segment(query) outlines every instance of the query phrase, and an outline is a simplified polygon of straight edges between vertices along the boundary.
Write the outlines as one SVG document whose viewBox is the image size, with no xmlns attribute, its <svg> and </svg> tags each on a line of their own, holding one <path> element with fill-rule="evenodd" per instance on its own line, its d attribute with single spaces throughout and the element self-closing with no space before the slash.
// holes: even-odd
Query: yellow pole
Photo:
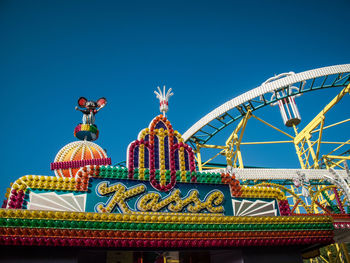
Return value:
<svg viewBox="0 0 350 263">
<path fill-rule="evenodd" d="M 197 155 L 197 160 L 198 168 L 201 173 L 202 169 L 202 163 L 201 158 L 200 147 L 198 143 L 196 144 L 197 148 L 197 151 L 196 149 Z"/>
<path fill-rule="evenodd" d="M 307 139 L 307 143 L 309 147 L 309 148 L 308 160 L 307 160 L 308 162 L 310 153 L 312 157 L 312 160 L 313 158 L 315 168 L 316 168 L 320 167 L 318 165 L 318 161 L 315 153 L 312 146 L 310 141 L 308 137 Z"/>
<path fill-rule="evenodd" d="M 347 247 L 345 243 L 341 243 L 341 247 L 342 249 L 347 262 L 348 263 L 350 263 L 350 258 L 349 253 Z"/>
<path fill-rule="evenodd" d="M 350 84 L 342 90 L 338 95 L 331 100 L 331 102 L 326 105 L 323 110 L 316 115 L 312 121 L 308 123 L 304 129 L 298 133 L 296 127 L 294 128 L 296 135 L 294 138 L 294 143 L 299 160 L 303 169 L 308 168 L 314 167 L 315 168 L 319 168 L 319 158 L 320 146 L 322 138 L 323 130 L 324 128 L 325 114 L 337 104 L 350 90 Z M 302 142 L 306 140 L 308 147 L 309 152 L 304 163 L 301 157 L 304 147 L 298 147 L 299 143 L 304 143 Z M 318 126 L 321 127 L 316 131 L 319 131 L 319 137 L 315 142 L 311 143 L 310 138 L 311 138 L 311 134 L 315 132 L 315 131 Z M 314 163 L 311 167 L 309 163 L 308 165 L 308 160 L 311 153 Z M 313 149 L 313 145 L 317 142 L 317 149 L 315 154 Z M 331 125 L 326 127 L 328 128 L 333 126 Z M 338 124 L 345 122 L 346 121 L 340 122 Z"/>
<path fill-rule="evenodd" d="M 329 263 L 333 263 L 334 262 L 332 257 L 331 248 L 332 245 L 328 245 L 330 246 L 327 246 L 327 256 L 328 254 Z"/>
<path fill-rule="evenodd" d="M 319 137 L 317 141 L 316 157 L 317 161 L 319 157 L 320 146 L 322 138 L 323 133 L 324 121 L 325 119 L 323 115 L 323 118 L 321 122 L 320 132 L 319 133 Z"/>
<path fill-rule="evenodd" d="M 294 137 L 287 133 L 281 130 L 267 122 L 256 116 L 252 114 L 251 115 L 251 116 L 263 123 L 268 126 L 276 130 L 289 137 L 292 139 L 294 139 Z"/>
</svg>

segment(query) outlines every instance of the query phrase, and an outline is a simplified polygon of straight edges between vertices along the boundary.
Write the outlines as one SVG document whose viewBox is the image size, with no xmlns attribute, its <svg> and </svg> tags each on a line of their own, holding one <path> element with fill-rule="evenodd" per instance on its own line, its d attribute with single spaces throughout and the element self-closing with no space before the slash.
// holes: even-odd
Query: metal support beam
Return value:
<svg viewBox="0 0 350 263">
<path fill-rule="evenodd" d="M 244 168 L 242 156 L 241 152 L 240 147 L 245 129 L 248 121 L 252 115 L 250 108 L 245 115 L 239 123 L 235 129 L 229 137 L 226 142 L 226 146 L 225 153 L 226 157 L 227 165 L 233 167 L 237 167 Z M 237 162 L 238 160 L 238 164 L 237 166 Z"/>
<path fill-rule="evenodd" d="M 297 129 L 295 128 L 296 135 L 294 139 L 294 143 L 297 155 L 299 159 L 300 164 L 303 169 L 320 168 L 321 162 L 323 158 L 325 164 L 330 167 L 334 167 L 334 165 L 330 164 L 329 159 L 345 160 L 349 160 L 349 156 L 344 156 L 324 155 L 320 159 L 320 147 L 322 143 L 322 138 L 324 129 L 328 128 L 347 122 L 347 120 L 330 125 L 325 127 L 324 125 L 325 121 L 326 113 L 334 107 L 344 96 L 350 92 L 350 84 L 342 90 L 330 103 L 328 103 L 322 111 L 301 131 L 298 133 Z M 311 141 L 312 135 L 318 132 L 318 137 L 315 141 Z M 346 142 L 340 146 L 335 149 L 337 149 L 348 143 Z M 316 150 L 313 148 L 316 144 Z M 312 159 L 311 163 L 310 155 Z M 331 153 L 335 151 L 334 149 Z"/>
</svg>

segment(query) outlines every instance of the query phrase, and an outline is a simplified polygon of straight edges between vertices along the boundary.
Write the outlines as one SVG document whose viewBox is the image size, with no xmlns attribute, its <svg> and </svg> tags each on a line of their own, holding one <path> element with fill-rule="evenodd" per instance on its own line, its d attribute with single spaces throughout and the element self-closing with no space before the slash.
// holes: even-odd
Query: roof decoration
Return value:
<svg viewBox="0 0 350 263">
<path fill-rule="evenodd" d="M 57 154 L 55 158 L 53 163 L 51 163 L 51 170 L 54 170 L 56 176 L 61 177 L 74 177 L 81 166 L 82 167 L 88 165 L 96 165 L 111 164 L 111 159 L 107 157 L 106 152 L 98 145 L 92 142 L 86 141 L 75 141 L 77 142 L 72 142 L 63 147 Z"/>
<path fill-rule="evenodd" d="M 16 210 L 14 211 L 8 210 L 1 213 L 0 236 L 0 244 L 7 245 L 78 247 L 93 247 L 136 248 L 151 248 L 155 249 L 166 248 L 170 249 L 205 248 L 209 249 L 257 246 L 289 246 L 294 245 L 305 246 L 315 244 L 328 244 L 333 242 L 332 236 L 333 230 L 332 217 L 320 216 L 316 218 L 310 217 L 271 217 L 267 216 L 261 217 L 226 217 L 218 216 L 209 218 L 208 216 L 170 215 L 123 215 L 117 214 L 111 215 L 92 213 L 37 211 Z"/>
<path fill-rule="evenodd" d="M 70 143 L 63 147 L 57 154 L 52 164 L 51 162 L 51 170 L 54 170 L 56 177 L 74 177 L 79 169 L 87 165 L 111 165 L 111 159 L 107 157 L 106 152 L 98 145 L 92 142 L 98 138 L 99 132 L 96 125 L 94 124 L 95 120 L 95 114 L 107 104 L 107 100 L 103 97 L 96 101 L 89 101 L 83 97 L 78 98 L 78 104 L 75 108 L 83 113 L 83 122 L 77 125 L 74 131 L 74 136 L 80 140 L 75 142 Z"/>
<path fill-rule="evenodd" d="M 97 127 L 94 123 L 95 123 L 95 116 L 98 112 L 100 110 L 107 105 L 107 100 L 103 97 L 99 99 L 95 102 L 96 101 L 89 101 L 84 97 L 80 97 L 78 100 L 78 106 L 75 107 L 75 109 L 82 112 L 83 114 L 83 120 L 82 118 L 83 123 L 78 125 L 75 129 L 74 132 L 74 136 L 81 140 L 84 140 L 93 141 L 97 139 L 99 134 Z"/>
<path fill-rule="evenodd" d="M 163 93 L 161 90 L 159 86 L 157 87 L 158 91 L 159 92 L 155 91 L 153 92 L 155 93 L 157 98 L 159 99 L 160 103 L 160 113 L 161 111 L 163 115 L 165 118 L 165 115 L 168 110 L 168 102 L 170 97 L 174 95 L 171 91 L 172 91 L 171 87 L 166 93 L 166 86 L 163 86 Z"/>
<path fill-rule="evenodd" d="M 179 132 L 173 130 L 172 126 L 165 116 L 159 115 L 152 120 L 148 128 L 145 129 L 140 132 L 137 140 L 128 145 L 127 164 L 129 172 L 129 178 L 133 178 L 135 169 L 138 169 L 140 179 L 144 178 L 146 169 L 149 169 L 150 182 L 155 189 L 166 192 L 172 189 L 175 186 L 177 174 L 181 177 L 180 182 L 187 182 L 187 173 L 190 172 L 190 178 L 191 182 L 196 182 L 194 154 L 191 147 L 183 142 L 183 140 Z"/>
<path fill-rule="evenodd" d="M 137 140 L 129 144 L 127 152 L 127 165 L 129 172 L 129 178 L 133 179 L 135 169 L 138 169 L 139 179 L 144 179 L 146 168 L 149 172 L 149 177 L 151 185 L 156 189 L 160 191 L 167 192 L 174 188 L 177 176 L 181 177 L 180 181 L 184 182 L 188 181 L 188 173 L 190 173 L 190 181 L 196 183 L 194 154 L 191 147 L 183 142 L 181 135 L 178 131 L 174 131 L 171 124 L 165 116 L 168 109 L 168 100 L 173 94 L 170 89 L 166 92 L 165 86 L 163 86 L 163 92 L 157 87 L 159 92 L 154 91 L 160 101 L 160 110 L 164 114 L 158 116 L 153 119 L 148 127 L 140 132 Z"/>
</svg>

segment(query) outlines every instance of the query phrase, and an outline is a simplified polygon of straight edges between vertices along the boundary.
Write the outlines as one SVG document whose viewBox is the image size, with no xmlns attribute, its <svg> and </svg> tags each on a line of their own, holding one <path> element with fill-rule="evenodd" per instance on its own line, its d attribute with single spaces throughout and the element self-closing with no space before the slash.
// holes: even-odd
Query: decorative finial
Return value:
<svg viewBox="0 0 350 263">
<path fill-rule="evenodd" d="M 74 132 L 74 136 L 79 139 L 82 140 L 93 141 L 97 139 L 99 134 L 99 132 L 96 125 L 95 124 L 95 116 L 98 112 L 100 110 L 107 104 L 107 100 L 103 97 L 99 99 L 96 101 L 89 101 L 85 98 L 81 96 L 78 100 L 78 106 L 75 107 L 75 109 L 82 112 L 83 114 L 82 124 L 80 124 L 75 128 Z"/>
<path fill-rule="evenodd" d="M 153 92 L 155 93 L 157 98 L 159 99 L 160 103 L 160 110 L 163 114 L 164 117 L 165 115 L 165 114 L 168 110 L 168 101 L 171 96 L 174 95 L 171 91 L 172 91 L 171 87 L 165 94 L 166 88 L 165 84 L 163 87 L 163 93 L 161 90 L 159 86 L 157 88 L 159 92 L 155 91 Z"/>
</svg>

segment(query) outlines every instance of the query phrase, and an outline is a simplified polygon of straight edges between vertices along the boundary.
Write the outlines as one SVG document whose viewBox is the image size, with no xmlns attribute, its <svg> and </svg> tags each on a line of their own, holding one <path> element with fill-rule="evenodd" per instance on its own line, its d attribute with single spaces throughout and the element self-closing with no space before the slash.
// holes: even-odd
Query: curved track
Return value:
<svg viewBox="0 0 350 263">
<path fill-rule="evenodd" d="M 254 111 L 284 98 L 316 90 L 327 88 L 344 87 L 350 83 L 350 64 L 344 64 L 316 69 L 299 73 L 276 80 L 262 85 L 228 101 L 215 109 L 202 118 L 186 131 L 183 135 L 183 139 L 189 143 L 196 149 L 196 143 L 205 144 L 214 136 L 219 132 L 237 120 L 244 116 L 248 109 Z M 283 90 L 284 96 L 276 94 Z"/>
</svg>

